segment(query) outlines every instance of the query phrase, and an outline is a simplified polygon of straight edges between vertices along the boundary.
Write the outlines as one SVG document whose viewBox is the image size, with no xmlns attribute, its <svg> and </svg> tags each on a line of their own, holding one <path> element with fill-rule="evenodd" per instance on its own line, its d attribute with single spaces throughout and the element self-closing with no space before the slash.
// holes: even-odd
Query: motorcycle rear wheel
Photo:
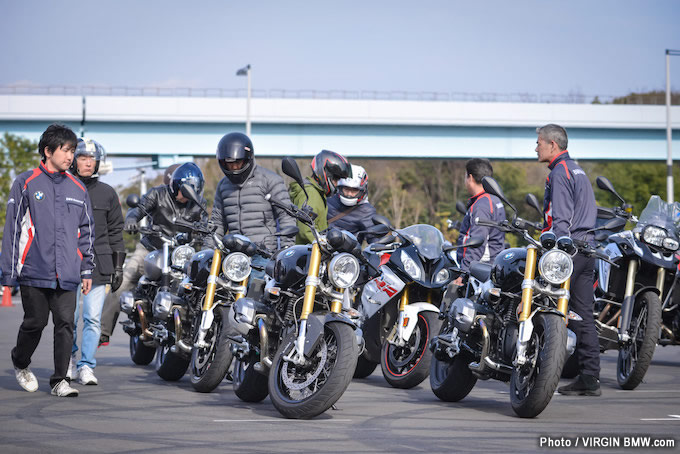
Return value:
<svg viewBox="0 0 680 454">
<path fill-rule="evenodd" d="M 145 346 L 139 335 L 134 335 L 130 336 L 129 347 L 130 351 L 130 355 L 133 362 L 138 365 L 146 365 L 150 364 L 153 360 L 156 352 L 156 348 Z"/>
<path fill-rule="evenodd" d="M 282 359 L 293 350 L 297 335 L 294 331 L 288 334 L 277 350 L 269 376 L 268 386 L 271 400 L 279 412 L 287 418 L 308 419 L 323 413 L 341 397 L 351 381 L 357 360 L 357 343 L 353 328 L 343 322 L 331 322 L 325 325 L 322 339 L 303 367 Z"/>
<path fill-rule="evenodd" d="M 168 345 L 164 346 L 157 346 L 156 365 L 156 371 L 159 377 L 166 381 L 176 381 L 182 378 L 188 369 L 190 358 L 186 358 L 178 353 L 173 353 Z"/>
<path fill-rule="evenodd" d="M 639 295 L 635 302 L 629 332 L 632 341 L 620 348 L 617 363 L 617 382 L 622 389 L 629 390 L 635 389 L 642 381 L 650 364 L 659 336 L 662 315 L 661 302 L 658 295 L 650 290 Z"/>
<path fill-rule="evenodd" d="M 432 391 L 440 400 L 448 402 L 456 402 L 461 400 L 467 396 L 475 386 L 477 379 L 472 373 L 468 366 L 474 360 L 468 355 L 462 352 L 449 361 L 441 361 L 434 357 L 432 358 L 429 378 Z"/>
<path fill-rule="evenodd" d="M 512 373 L 510 384 L 511 405 L 516 414 L 523 418 L 533 418 L 540 414 L 546 407 L 550 401 L 558 385 L 566 354 L 567 329 L 563 318 L 552 314 L 537 313 L 533 319 L 534 329 L 527 348 L 527 361 L 524 365 L 515 367 Z"/>
<path fill-rule="evenodd" d="M 363 379 L 371 375 L 377 367 L 379 363 L 366 359 L 364 353 L 358 357 L 357 364 L 356 368 L 353 375 L 353 378 Z"/>
<path fill-rule="evenodd" d="M 429 343 L 432 338 L 440 329 L 441 323 L 436 312 L 423 311 L 418 314 L 417 324 L 411 336 L 404 347 L 397 347 L 387 342 L 383 343 L 381 354 L 381 366 L 383 375 L 389 384 L 395 388 L 408 389 L 415 387 L 426 379 L 430 372 L 430 365 L 432 357 L 432 353 L 429 348 Z"/>
<path fill-rule="evenodd" d="M 268 376 L 260 373 L 254 369 L 254 365 L 258 362 L 258 358 L 253 353 L 242 360 L 237 359 L 234 363 L 233 376 L 233 388 L 234 392 L 238 398 L 245 402 L 259 402 L 265 399 L 269 393 L 268 386 Z"/>
<path fill-rule="evenodd" d="M 190 379 L 192 386 L 196 391 L 204 393 L 212 392 L 222 381 L 226 375 L 233 359 L 230 343 L 227 336 L 226 324 L 228 309 L 222 306 L 219 306 L 214 309 L 214 317 L 213 322 L 206 335 L 205 341 L 209 346 L 204 348 L 193 347 L 191 357 L 190 366 Z"/>
</svg>

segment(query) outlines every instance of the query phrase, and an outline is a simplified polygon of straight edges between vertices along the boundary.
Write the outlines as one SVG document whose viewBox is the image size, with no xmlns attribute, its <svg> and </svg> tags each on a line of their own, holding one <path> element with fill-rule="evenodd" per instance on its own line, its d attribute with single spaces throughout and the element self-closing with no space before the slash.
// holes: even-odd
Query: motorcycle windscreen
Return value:
<svg viewBox="0 0 680 454">
<path fill-rule="evenodd" d="M 381 275 L 370 281 L 365 285 L 361 295 L 362 309 L 363 313 L 366 318 L 372 317 L 377 311 L 404 289 L 405 283 L 399 277 L 386 266 L 380 266 Z"/>
</svg>

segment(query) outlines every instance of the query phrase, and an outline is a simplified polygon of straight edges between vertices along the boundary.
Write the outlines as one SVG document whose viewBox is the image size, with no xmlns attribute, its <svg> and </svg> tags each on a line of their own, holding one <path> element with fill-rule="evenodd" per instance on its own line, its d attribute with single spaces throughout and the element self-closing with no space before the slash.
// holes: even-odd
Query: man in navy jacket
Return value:
<svg viewBox="0 0 680 454">
<path fill-rule="evenodd" d="M 595 227 L 597 211 L 592 185 L 584 171 L 571 159 L 567 150 L 567 134 L 564 128 L 553 123 L 536 129 L 538 137 L 536 150 L 539 162 L 547 162 L 550 172 L 546 182 L 544 200 L 544 231 L 552 231 L 558 239 L 564 237 L 589 242 L 593 242 L 593 234 L 586 231 Z M 599 355 L 599 344 L 593 314 L 594 258 L 584 256 L 578 252 L 573 258 L 573 272 L 571 278 L 571 293 L 569 303 L 569 327 L 577 336 L 576 352 L 579 362 L 579 376 L 576 381 L 558 389 L 559 393 L 566 395 L 578 395 L 597 396 L 601 394 L 599 379 L 600 366 Z"/>
<path fill-rule="evenodd" d="M 83 184 L 67 172 L 72 162 L 77 141 L 76 135 L 67 126 L 52 124 L 41 136 L 38 146 L 42 161 L 37 168 L 20 174 L 13 182 L 8 202 L 0 262 L 3 285 L 11 286 L 16 282 L 20 283 L 24 318 L 17 337 L 17 346 L 10 352 L 17 380 L 26 391 L 33 392 L 38 389 L 37 379 L 28 367 L 51 311 L 54 324 L 54 373 L 50 378 L 51 393 L 56 396 L 78 396 L 78 390 L 71 388 L 67 373 L 73 340 L 74 313 L 76 302 L 76 289 L 81 283 L 83 295 L 91 289 L 91 277 L 94 266 L 93 247 L 94 222 L 89 196 Z"/>
</svg>

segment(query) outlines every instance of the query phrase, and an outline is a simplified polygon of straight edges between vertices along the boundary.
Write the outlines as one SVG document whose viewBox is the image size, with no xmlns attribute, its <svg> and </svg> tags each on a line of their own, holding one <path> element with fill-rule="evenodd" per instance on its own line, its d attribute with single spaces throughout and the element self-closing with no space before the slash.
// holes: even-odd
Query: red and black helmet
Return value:
<svg viewBox="0 0 680 454">
<path fill-rule="evenodd" d="M 352 178 L 352 173 L 351 166 L 348 160 L 339 154 L 328 150 L 323 150 L 313 158 L 311 165 L 313 178 L 321 187 L 325 192 L 326 196 L 329 196 L 336 192 L 336 181 L 342 178 Z"/>
</svg>

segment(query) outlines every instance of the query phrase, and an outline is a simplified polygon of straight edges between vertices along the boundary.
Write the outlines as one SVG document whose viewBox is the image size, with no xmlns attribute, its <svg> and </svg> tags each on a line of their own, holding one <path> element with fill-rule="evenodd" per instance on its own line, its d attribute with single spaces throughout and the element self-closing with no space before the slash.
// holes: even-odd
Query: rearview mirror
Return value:
<svg viewBox="0 0 680 454">
<path fill-rule="evenodd" d="M 467 210 L 465 204 L 461 201 L 457 201 L 455 207 L 457 212 L 463 215 L 466 215 Z"/>
<path fill-rule="evenodd" d="M 606 177 L 602 176 L 598 176 L 596 179 L 596 183 L 597 187 L 601 189 L 611 193 L 616 197 L 623 203 L 626 201 L 618 194 L 613 185 Z"/>
<path fill-rule="evenodd" d="M 136 208 L 139 204 L 140 203 L 140 199 L 138 195 L 136 194 L 130 194 L 126 199 L 126 203 L 128 207 L 132 208 Z"/>
</svg>

